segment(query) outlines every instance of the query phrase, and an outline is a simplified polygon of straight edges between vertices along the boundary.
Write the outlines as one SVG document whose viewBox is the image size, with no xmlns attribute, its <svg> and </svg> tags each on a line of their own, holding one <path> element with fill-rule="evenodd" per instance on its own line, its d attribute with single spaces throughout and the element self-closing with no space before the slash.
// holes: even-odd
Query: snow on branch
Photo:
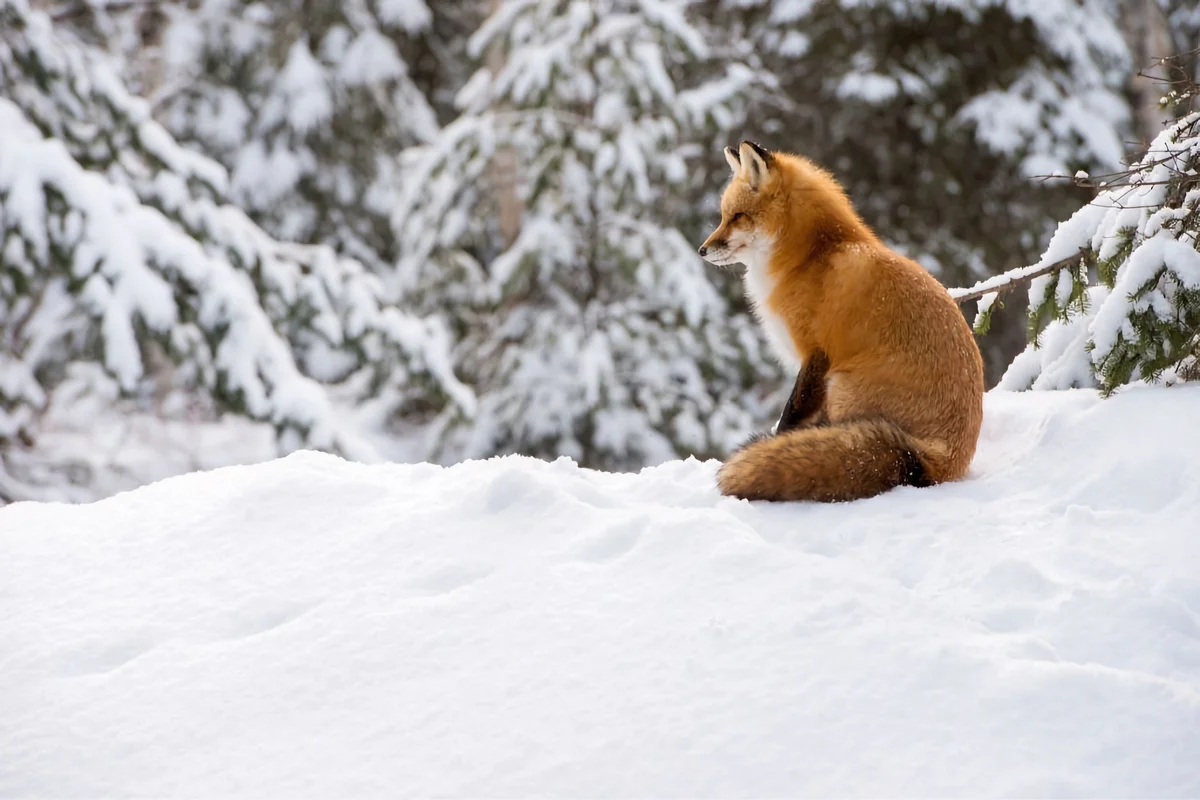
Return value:
<svg viewBox="0 0 1200 800">
<path fill-rule="evenodd" d="M 1077 265 L 1088 251 L 1082 249 L 1075 253 L 1047 264 L 1042 262 L 1003 273 L 979 282 L 968 288 L 959 288 L 948 290 L 958 304 L 980 299 L 987 295 L 997 295 L 1028 284 L 1032 280 L 1041 276 Z"/>
</svg>

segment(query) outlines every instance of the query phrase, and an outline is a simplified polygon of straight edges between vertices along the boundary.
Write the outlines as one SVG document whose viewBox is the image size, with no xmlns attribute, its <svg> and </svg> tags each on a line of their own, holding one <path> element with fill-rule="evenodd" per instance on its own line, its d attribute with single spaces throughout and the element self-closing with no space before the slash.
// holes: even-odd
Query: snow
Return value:
<svg viewBox="0 0 1200 800">
<path fill-rule="evenodd" d="M 377 4 L 379 16 L 388 23 L 402 27 L 410 33 L 416 33 L 425 28 L 430 24 L 432 17 L 430 10 L 422 0 L 380 0 Z"/>
<path fill-rule="evenodd" d="M 322 67 L 309 50 L 306 41 L 299 40 L 292 45 L 287 61 L 276 82 L 276 92 L 270 96 L 262 112 L 261 126 L 265 129 L 276 125 L 284 118 L 296 132 L 304 134 L 327 123 L 333 112 L 333 101 L 326 85 Z"/>
<path fill-rule="evenodd" d="M 842 99 L 858 99 L 868 103 L 883 103 L 894 99 L 899 93 L 899 81 L 891 76 L 868 72 L 862 73 L 850 73 L 842 77 L 837 88 L 836 95 Z"/>
<path fill-rule="evenodd" d="M 392 42 L 376 30 L 368 30 L 361 33 L 348 48 L 340 65 L 340 74 L 348 85 L 369 85 L 383 82 L 403 76 L 407 71 L 404 63 Z"/>
<path fill-rule="evenodd" d="M 1148 283 L 1154 283 L 1165 267 L 1182 287 L 1192 290 L 1200 289 L 1200 254 L 1191 244 L 1175 239 L 1169 231 L 1164 230 L 1144 240 L 1132 253 L 1119 273 L 1112 295 L 1122 298 L 1132 298 L 1140 287 Z M 1097 312 L 1091 329 L 1094 345 L 1092 358 L 1094 363 L 1100 363 L 1112 350 L 1134 303 L 1106 302 Z M 1170 320 L 1175 312 L 1174 307 L 1168 303 L 1166 309 L 1160 310 L 1159 316 Z M 1161 294 L 1155 291 L 1147 299 Z"/>
<path fill-rule="evenodd" d="M 992 310 L 995 303 L 998 298 L 998 293 L 993 292 L 982 296 L 978 299 L 977 306 L 976 316 L 973 322 L 973 329 L 979 330 L 982 323 L 986 320 L 988 315 Z"/>
<path fill-rule="evenodd" d="M 1087 345 L 1091 323 L 1097 309 L 1102 306 L 1110 292 L 1104 284 L 1087 288 L 1087 311 L 1072 316 L 1067 322 L 1054 321 L 1041 333 L 1036 347 L 1030 345 L 1017 355 L 1006 370 L 997 386 L 1002 390 L 1021 391 L 1028 389 L 1051 390 L 1094 387 L 1095 383 L 1092 363 Z"/>
<path fill-rule="evenodd" d="M 440 468 L 426 464 L 359 465 L 306 451 L 264 464 L 189 474 L 85 506 L 26 503 L 0 508 L 0 642 L 0 794 L 7 796 L 740 796 L 1196 796 L 1200 791 L 1200 577 L 1198 426 L 1192 424 L 1200 387 L 1134 388 L 1102 401 L 1095 392 L 989 393 L 980 450 L 966 481 L 836 506 L 754 504 L 719 497 L 712 486 L 716 462 L 675 461 L 634 474 L 607 474 L 515 456 Z"/>
</svg>

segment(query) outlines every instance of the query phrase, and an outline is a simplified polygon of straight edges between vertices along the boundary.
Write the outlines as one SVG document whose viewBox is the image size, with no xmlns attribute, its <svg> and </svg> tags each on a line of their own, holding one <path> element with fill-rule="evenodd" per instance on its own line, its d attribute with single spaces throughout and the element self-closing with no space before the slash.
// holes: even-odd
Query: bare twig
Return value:
<svg viewBox="0 0 1200 800">
<path fill-rule="evenodd" d="M 1176 152 L 1169 152 L 1160 158 L 1138 162 L 1127 169 L 1098 175 L 1076 173 L 1072 176 L 1060 174 L 1048 174 L 1032 176 L 1032 179 L 1042 183 L 1053 181 L 1070 180 L 1075 186 L 1108 191 L 1115 191 L 1132 185 L 1125 182 L 1150 167 L 1165 166 L 1168 171 L 1176 175 L 1184 175 L 1184 171 L 1173 167 L 1172 162 L 1178 161 L 1181 156 L 1186 155 L 1186 148 Z M 1157 182 L 1137 181 L 1136 186 L 1155 185 Z"/>
<path fill-rule="evenodd" d="M 1041 267 L 1027 267 L 1022 270 L 1016 270 L 982 281 L 967 289 L 952 289 L 948 291 L 956 302 L 960 304 L 979 299 L 986 295 L 1003 293 L 1027 284 L 1036 278 L 1048 274 L 1079 264 L 1088 251 L 1082 249 L 1069 256 Z"/>
<path fill-rule="evenodd" d="M 1164 108 L 1173 105 L 1182 107 L 1189 99 L 1200 95 L 1200 86 L 1190 72 L 1190 64 L 1200 58 L 1200 47 L 1169 56 L 1155 58 L 1150 66 L 1138 72 L 1136 76 L 1160 83 L 1165 94 L 1160 101 Z M 1032 176 L 1039 182 L 1070 180 L 1075 186 L 1101 190 L 1114 190 L 1126 185 L 1137 174 L 1146 172 L 1149 167 L 1163 166 L 1174 175 L 1186 174 L 1172 164 L 1186 153 L 1168 151 L 1160 157 L 1146 160 L 1149 148 L 1143 144 L 1141 150 L 1142 160 L 1132 161 L 1127 168 L 1099 175 L 1077 173 L 1073 176 L 1058 174 Z M 1151 69 L 1165 70 L 1165 74 L 1152 74 Z M 1137 181 L 1137 185 L 1154 185 L 1149 182 Z"/>
</svg>

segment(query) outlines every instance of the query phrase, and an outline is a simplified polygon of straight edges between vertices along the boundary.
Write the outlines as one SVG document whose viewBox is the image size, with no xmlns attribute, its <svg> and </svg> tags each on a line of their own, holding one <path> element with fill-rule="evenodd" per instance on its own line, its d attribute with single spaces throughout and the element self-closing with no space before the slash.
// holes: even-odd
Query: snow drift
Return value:
<svg viewBox="0 0 1200 800">
<path fill-rule="evenodd" d="M 527 796 L 572 797 L 965 796 L 1195 796 L 1200 794 L 1200 487 L 1200 387 L 1128 390 L 1107 401 L 1088 391 L 989 395 L 982 444 L 969 480 L 840 506 L 753 504 L 719 497 L 712 486 L 716 463 L 674 462 L 634 474 L 603 474 L 514 456 L 458 465 L 358 465 L 313 453 L 175 478 L 87 506 L 22 503 L 0 510 L 0 790 L 3 796 Z"/>
</svg>

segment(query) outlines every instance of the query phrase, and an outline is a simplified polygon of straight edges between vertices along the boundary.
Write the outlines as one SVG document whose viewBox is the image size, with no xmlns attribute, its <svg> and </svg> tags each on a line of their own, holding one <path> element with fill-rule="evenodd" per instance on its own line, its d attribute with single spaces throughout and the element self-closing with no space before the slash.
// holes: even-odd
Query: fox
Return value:
<svg viewBox="0 0 1200 800">
<path fill-rule="evenodd" d="M 744 290 L 775 359 L 798 375 L 774 431 L 756 435 L 728 456 L 716 474 L 721 494 L 746 500 L 846 502 L 873 497 L 901 486 L 927 487 L 964 478 L 974 457 L 983 418 L 984 373 L 981 354 L 969 324 L 945 287 L 923 267 L 885 245 L 861 217 L 836 177 L 805 157 L 745 141 L 723 150 L 732 174 L 721 196 L 719 224 L 699 248 L 701 258 L 724 269 L 742 263 Z"/>
</svg>

